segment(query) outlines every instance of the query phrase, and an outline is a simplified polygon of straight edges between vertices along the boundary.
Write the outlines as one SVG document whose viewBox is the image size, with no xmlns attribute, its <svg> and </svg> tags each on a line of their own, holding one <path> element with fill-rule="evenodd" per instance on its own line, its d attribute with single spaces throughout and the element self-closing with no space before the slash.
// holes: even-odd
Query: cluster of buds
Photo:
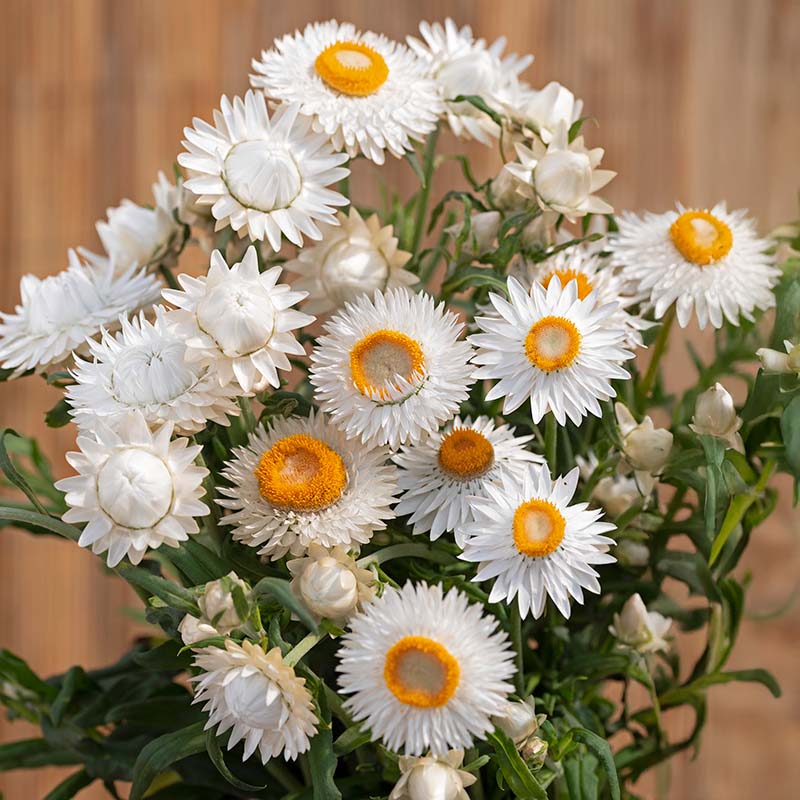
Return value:
<svg viewBox="0 0 800 800">
<path fill-rule="evenodd" d="M 533 769 L 541 768 L 547 755 L 548 745 L 546 741 L 536 735 L 540 727 L 546 719 L 546 715 L 535 713 L 535 699 L 532 696 L 523 701 L 509 701 L 504 715 L 492 718 L 495 725 L 511 738 L 525 761 Z"/>
<path fill-rule="evenodd" d="M 183 619 L 178 628 L 185 645 L 190 646 L 209 638 L 228 635 L 245 624 L 247 615 L 240 612 L 249 604 L 250 587 L 232 571 L 227 576 L 210 582 L 205 585 L 203 592 L 198 598 L 198 604 L 201 614 L 200 618 L 187 614 Z"/>
</svg>

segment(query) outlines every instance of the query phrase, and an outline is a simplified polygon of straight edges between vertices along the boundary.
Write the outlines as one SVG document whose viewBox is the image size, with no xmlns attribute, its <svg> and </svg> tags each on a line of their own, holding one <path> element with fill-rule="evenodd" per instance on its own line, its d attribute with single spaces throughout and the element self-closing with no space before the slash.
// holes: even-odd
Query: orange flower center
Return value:
<svg viewBox="0 0 800 800">
<path fill-rule="evenodd" d="M 347 483 L 347 473 L 342 458 L 324 442 L 306 434 L 294 434 L 278 440 L 270 449 L 264 452 L 255 471 L 261 495 L 275 507 L 296 511 L 318 511 L 331 505 L 339 499 Z"/>
<path fill-rule="evenodd" d="M 485 474 L 492 466 L 494 462 L 494 448 L 487 438 L 479 432 L 469 428 L 456 428 L 444 437 L 439 448 L 438 461 L 440 468 L 451 477 L 462 480 L 469 480 Z"/>
<path fill-rule="evenodd" d="M 411 381 L 422 378 L 424 366 L 424 355 L 418 342 L 401 332 L 390 330 L 380 330 L 363 337 L 352 349 L 350 355 L 351 372 L 354 383 L 362 394 L 368 397 L 388 398 L 391 389 L 397 390 L 400 386 L 400 380 Z"/>
<path fill-rule="evenodd" d="M 562 317 L 548 316 L 542 318 L 532 325 L 525 341 L 525 352 L 530 362 L 537 368 L 548 372 L 564 368 L 571 365 L 580 351 L 581 337 L 574 322 Z"/>
<path fill-rule="evenodd" d="M 706 211 L 688 211 L 681 214 L 670 226 L 670 237 L 675 247 L 686 260 L 700 266 L 711 264 L 723 258 L 731 249 L 733 242 L 731 230 L 725 222 Z"/>
<path fill-rule="evenodd" d="M 593 289 L 592 283 L 586 274 L 573 269 L 560 269 L 552 272 L 544 277 L 540 282 L 546 290 L 554 277 L 558 278 L 562 287 L 566 287 L 568 283 L 574 280 L 577 281 L 578 295 L 579 299 L 583 300 L 590 294 Z"/>
<path fill-rule="evenodd" d="M 401 703 L 419 708 L 436 708 L 445 705 L 454 695 L 460 679 L 460 668 L 457 661 L 446 648 L 434 640 L 421 636 L 408 636 L 403 638 L 390 648 L 386 656 L 384 667 L 384 679 L 388 688 Z"/>
<path fill-rule="evenodd" d="M 519 552 L 524 555 L 535 558 L 540 558 L 551 554 L 558 548 L 563 539 L 565 531 L 565 519 L 559 510 L 549 501 L 534 499 L 522 504 L 516 509 L 513 520 L 513 535 L 515 544 Z"/>
<path fill-rule="evenodd" d="M 376 50 L 361 42 L 345 41 L 335 43 L 329 46 L 318 55 L 315 61 L 315 69 L 324 82 L 334 90 L 350 96 L 367 96 L 378 90 L 388 78 L 389 70 L 384 59 Z"/>
</svg>

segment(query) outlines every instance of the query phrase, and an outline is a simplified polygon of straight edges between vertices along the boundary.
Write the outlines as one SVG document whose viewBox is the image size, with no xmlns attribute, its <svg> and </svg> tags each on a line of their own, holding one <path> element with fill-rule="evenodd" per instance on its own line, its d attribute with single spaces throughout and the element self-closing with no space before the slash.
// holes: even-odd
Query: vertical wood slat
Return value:
<svg viewBox="0 0 800 800">
<path fill-rule="evenodd" d="M 617 208 L 661 210 L 677 200 L 704 205 L 726 197 L 733 206 L 749 206 L 767 228 L 796 215 L 796 147 L 800 134 L 796 84 L 800 46 L 800 5 L 789 0 L 707 0 L 703 3 L 630 0 L 475 3 L 441 0 L 388 5 L 355 0 L 309 0 L 287 4 L 223 0 L 110 2 L 103 0 L 6 0 L 0 44 L 0 151 L 3 191 L 0 195 L 2 309 L 9 310 L 17 300 L 21 273 L 51 274 L 65 266 L 67 246 L 98 246 L 92 223 L 125 196 L 144 202 L 158 169 L 169 170 L 179 147 L 181 129 L 195 115 L 207 117 L 221 95 L 245 90 L 250 60 L 277 35 L 331 15 L 400 38 L 415 31 L 417 20 L 452 16 L 488 39 L 505 34 L 512 50 L 537 54 L 527 77 L 537 86 L 556 79 L 575 90 L 600 126 L 586 125 L 589 140 L 606 148 L 606 165 L 621 173 L 606 192 Z M 113 660 L 126 648 L 135 627 L 120 611 L 137 603 L 125 587 L 103 575 L 96 558 L 72 545 L 9 532 L 0 537 L 0 643 L 24 655 L 35 668 L 49 675 L 76 662 L 95 666 Z M 783 797 L 800 776 L 789 743 L 800 731 L 794 712 L 798 686 L 790 649 L 800 628 L 796 612 L 779 622 L 745 624 L 734 661 L 737 666 L 771 665 L 789 691 L 782 705 L 767 700 L 760 689 L 724 687 L 715 691 L 704 752 L 699 762 L 675 765 L 672 796 L 686 798 Z M 799 558 L 789 535 L 793 519 L 787 506 L 769 527 L 758 533 L 747 561 L 754 572 L 753 607 L 774 607 L 793 589 Z M 64 474 L 63 453 L 73 442 L 72 429 L 44 430 L 43 413 L 59 396 L 32 378 L 0 387 L 0 423 L 39 436 L 59 475 Z M 43 797 L 64 771 L 44 770 L 0 776 L 0 787 L 9 799 Z M 409 167 L 398 162 L 383 169 L 381 179 L 411 188 Z M 0 722 L 1 739 L 32 735 L 23 725 Z M 675 378 L 685 379 L 684 361 L 676 347 L 670 361 Z M 472 147 L 486 174 L 498 166 Z M 758 763 L 769 760 L 770 780 L 762 782 Z M 364 191 L 372 193 L 375 173 L 363 173 Z M 80 797 L 103 797 L 90 789 Z"/>
</svg>

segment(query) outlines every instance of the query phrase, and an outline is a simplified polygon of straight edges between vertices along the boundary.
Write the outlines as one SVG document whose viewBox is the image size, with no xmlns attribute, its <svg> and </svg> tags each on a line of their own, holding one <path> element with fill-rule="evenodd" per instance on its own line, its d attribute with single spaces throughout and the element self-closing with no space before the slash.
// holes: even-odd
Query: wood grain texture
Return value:
<svg viewBox="0 0 800 800">
<path fill-rule="evenodd" d="M 573 89 L 600 125 L 586 129 L 591 142 L 606 147 L 605 165 L 620 172 L 606 193 L 617 208 L 664 210 L 676 200 L 703 205 L 724 198 L 734 207 L 748 206 L 766 229 L 796 215 L 800 121 L 797 80 L 800 70 L 800 3 L 792 0 L 635 0 L 379 3 L 354 0 L 277 2 L 192 0 L 4 0 L 0 45 L 0 170 L 0 249 L 3 310 L 14 307 L 21 273 L 49 274 L 65 267 L 67 246 L 97 246 L 93 222 L 125 195 L 144 202 L 158 169 L 169 170 L 179 146 L 181 128 L 195 115 L 207 117 L 222 93 L 236 94 L 246 89 L 249 61 L 276 36 L 313 20 L 335 16 L 398 38 L 415 32 L 417 20 L 452 16 L 489 39 L 506 34 L 511 49 L 537 55 L 528 77 L 537 86 L 556 79 Z M 714 690 L 703 750 L 698 761 L 679 760 L 673 767 L 670 797 L 684 800 L 746 798 L 777 800 L 796 795 L 800 774 L 796 752 L 800 739 L 797 649 L 800 620 L 796 609 L 775 622 L 745 622 L 732 665 L 772 668 L 786 690 L 782 702 L 772 701 L 762 689 L 733 685 Z M 0 643 L 20 653 L 45 675 L 77 663 L 96 667 L 120 656 L 136 627 L 122 612 L 136 601 L 120 582 L 104 576 L 96 558 L 71 544 L 3 532 L 0 538 Z M 756 613 L 778 606 L 796 587 L 798 578 L 797 518 L 787 504 L 754 539 L 745 567 L 754 570 L 749 606 Z M 71 429 L 43 430 L 42 414 L 59 396 L 34 378 L 0 387 L 0 424 L 38 435 L 61 476 L 65 471 L 62 456 L 75 437 Z M 42 798 L 64 771 L 43 770 L 0 777 L 7 800 Z M 669 364 L 676 386 L 690 380 L 680 348 L 674 347 Z M 409 186 L 410 172 L 405 164 L 391 164 L 382 178 Z M 31 736 L 31 729 L 1 721 L 0 739 Z M 671 725 L 684 729 L 692 720 L 680 715 Z M 655 797 L 652 780 L 642 789 L 645 797 Z M 91 788 L 81 798 L 106 796 Z"/>
</svg>

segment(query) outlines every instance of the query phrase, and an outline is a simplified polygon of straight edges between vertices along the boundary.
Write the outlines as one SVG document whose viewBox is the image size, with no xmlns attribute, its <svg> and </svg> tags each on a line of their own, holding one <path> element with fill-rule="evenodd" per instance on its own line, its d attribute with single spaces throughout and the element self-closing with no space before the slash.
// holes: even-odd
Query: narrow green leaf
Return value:
<svg viewBox="0 0 800 800">
<path fill-rule="evenodd" d="M 236 788 L 249 793 L 260 792 L 267 788 L 266 785 L 256 786 L 247 783 L 241 780 L 234 775 L 226 764 L 217 736 L 213 730 L 206 731 L 206 748 L 209 756 L 215 767 L 226 781 Z"/>
<path fill-rule="evenodd" d="M 470 104 L 491 118 L 498 126 L 502 126 L 503 122 L 502 116 L 488 105 L 480 96 L 474 95 L 459 95 L 447 102 L 458 103 L 465 102 Z"/>
<path fill-rule="evenodd" d="M 0 653 L 0 677 L 11 684 L 22 688 L 31 692 L 41 699 L 52 702 L 58 694 L 56 687 L 46 683 L 30 669 L 26 662 L 7 649 L 2 649 Z"/>
<path fill-rule="evenodd" d="M 45 421 L 48 426 L 54 428 L 63 427 L 72 421 L 72 417 L 69 413 L 70 407 L 66 400 L 62 398 L 48 411 L 45 414 Z"/>
<path fill-rule="evenodd" d="M 497 729 L 488 735 L 488 739 L 495 749 L 498 765 L 505 780 L 515 797 L 521 800 L 547 800 L 547 793 L 522 759 L 513 742 L 501 729 Z"/>
<path fill-rule="evenodd" d="M 50 709 L 50 716 L 54 725 L 58 726 L 62 723 L 63 716 L 68 706 L 76 692 L 83 688 L 89 687 L 91 682 L 83 669 L 78 666 L 72 666 L 64 676 L 61 683 L 61 687 Z"/>
<path fill-rule="evenodd" d="M 129 800 L 142 800 L 146 792 L 159 774 L 181 759 L 206 751 L 206 737 L 203 727 L 204 723 L 200 722 L 185 728 L 162 735 L 145 746 L 137 758 L 133 768 L 133 780 Z"/>
<path fill-rule="evenodd" d="M 0 745 L 0 771 L 7 771 L 15 769 L 37 768 L 47 766 L 80 764 L 82 760 L 80 755 L 70 750 L 52 747 L 50 743 L 43 739 L 28 739 Z"/>
<path fill-rule="evenodd" d="M 25 494 L 39 513 L 45 516 L 49 516 L 47 510 L 41 503 L 33 490 L 16 468 L 11 460 L 5 445 L 5 438 L 9 435 L 22 438 L 17 432 L 10 428 L 5 428 L 0 435 L 0 468 L 10 482 Z"/>
<path fill-rule="evenodd" d="M 331 722 L 331 716 L 324 691 L 319 691 L 317 697 L 320 724 L 317 733 L 311 741 L 309 755 L 309 764 L 312 776 L 313 800 L 341 800 L 342 796 L 334 781 L 334 776 L 337 765 L 337 759 L 333 749 Z"/>
<path fill-rule="evenodd" d="M 781 417 L 781 428 L 787 461 L 795 477 L 800 477 L 800 396 L 796 396 L 785 408 Z"/>
<path fill-rule="evenodd" d="M 264 577 L 253 588 L 253 596 L 257 598 L 266 596 L 270 597 L 280 605 L 291 610 L 310 630 L 316 632 L 318 628 L 316 621 L 307 609 L 291 590 L 289 582 L 280 578 Z"/>
<path fill-rule="evenodd" d="M 364 730 L 358 725 L 354 725 L 342 733 L 333 744 L 333 752 L 337 757 L 341 757 L 355 750 L 371 741 L 371 735 L 368 730 Z"/>
<path fill-rule="evenodd" d="M 73 541 L 78 541 L 81 531 L 77 528 L 45 513 L 7 506 L 0 506 L 0 520 L 22 523 L 57 534 Z"/>
<path fill-rule="evenodd" d="M 582 743 L 597 757 L 606 775 L 610 793 L 612 800 L 620 800 L 620 786 L 612 752 L 609 744 L 606 739 L 585 728 L 573 728 L 571 732 L 575 741 Z"/>
<path fill-rule="evenodd" d="M 161 600 L 170 607 L 199 617 L 200 613 L 194 594 L 190 591 L 173 582 L 157 576 L 142 568 L 121 564 L 117 569 L 120 575 L 131 584 L 143 589 Z"/>
<path fill-rule="evenodd" d="M 90 785 L 94 782 L 95 778 L 88 774 L 85 770 L 74 773 L 59 784 L 45 796 L 44 800 L 70 800 L 83 789 Z"/>
</svg>

